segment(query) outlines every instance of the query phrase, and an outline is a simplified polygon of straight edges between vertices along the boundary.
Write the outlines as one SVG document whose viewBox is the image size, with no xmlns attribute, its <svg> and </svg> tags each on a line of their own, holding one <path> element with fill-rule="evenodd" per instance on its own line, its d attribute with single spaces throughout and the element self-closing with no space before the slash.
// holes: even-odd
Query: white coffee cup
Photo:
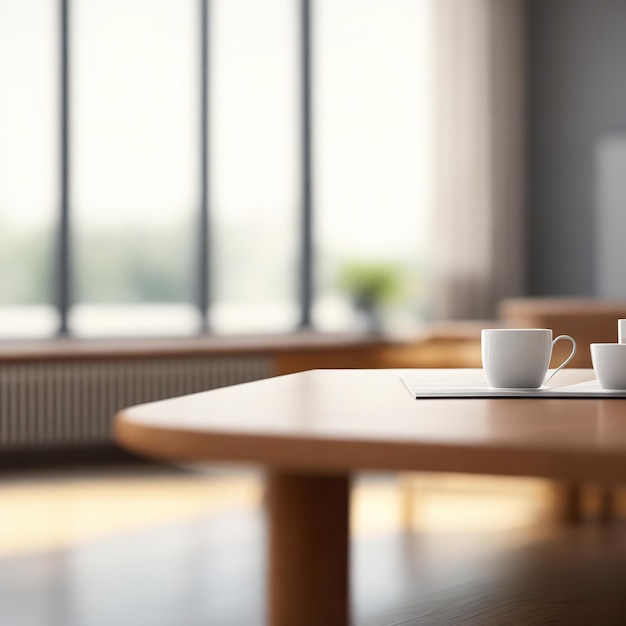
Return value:
<svg viewBox="0 0 626 626">
<path fill-rule="evenodd" d="M 626 343 L 626 319 L 619 319 L 618 322 L 618 343 Z"/>
<path fill-rule="evenodd" d="M 483 329 L 481 333 L 482 360 L 484 372 L 490 386 L 496 388 L 538 388 L 549 381 L 557 372 L 568 364 L 576 352 L 576 343 L 573 338 L 567 335 L 561 335 L 552 340 L 552 329 Z M 546 377 L 554 345 L 565 338 L 572 342 L 572 351 L 566 360 L 547 378 Z"/>
<path fill-rule="evenodd" d="M 595 373 L 600 385 L 603 389 L 622 390 L 626 389 L 626 343 L 591 343 L 591 352 L 592 362 Z"/>
</svg>

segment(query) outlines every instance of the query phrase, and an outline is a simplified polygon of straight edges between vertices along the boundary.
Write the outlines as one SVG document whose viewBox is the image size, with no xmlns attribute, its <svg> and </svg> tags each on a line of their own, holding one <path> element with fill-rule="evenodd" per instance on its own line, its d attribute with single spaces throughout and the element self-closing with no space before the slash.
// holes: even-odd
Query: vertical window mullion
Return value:
<svg viewBox="0 0 626 626">
<path fill-rule="evenodd" d="M 209 255 L 209 169 L 208 137 L 209 77 L 209 0 L 200 0 L 201 16 L 201 95 L 200 99 L 201 131 L 201 156 L 200 160 L 201 172 L 201 200 L 199 220 L 198 257 L 198 284 L 197 288 L 198 302 L 201 324 L 201 332 L 208 331 L 208 311 L 210 304 L 210 283 L 211 279 L 209 267 L 210 262 Z"/>
<path fill-rule="evenodd" d="M 312 163 L 311 118 L 311 85 L 312 81 L 311 62 L 311 5 L 310 0 L 300 0 L 301 73 L 301 103 L 302 107 L 301 132 L 301 186 L 302 200 L 301 229 L 301 256 L 300 279 L 301 313 L 300 328 L 307 328 L 311 327 L 311 315 L 313 292 L 313 248 L 312 219 Z"/>
<path fill-rule="evenodd" d="M 70 165 L 69 154 L 69 9 L 69 0 L 60 0 L 60 157 L 60 206 L 58 232 L 57 274 L 56 281 L 56 298 L 60 322 L 58 334 L 64 335 L 68 333 L 68 315 L 71 299 L 70 219 L 69 208 L 69 169 Z"/>
</svg>

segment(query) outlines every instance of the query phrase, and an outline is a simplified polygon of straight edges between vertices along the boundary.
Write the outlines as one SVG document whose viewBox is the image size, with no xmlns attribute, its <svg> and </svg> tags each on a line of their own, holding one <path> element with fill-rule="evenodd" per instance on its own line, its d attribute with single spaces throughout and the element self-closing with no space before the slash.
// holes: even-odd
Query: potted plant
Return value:
<svg viewBox="0 0 626 626">
<path fill-rule="evenodd" d="M 373 332 L 380 332 L 382 328 L 382 310 L 400 296 L 403 286 L 402 273 L 397 266 L 390 263 L 369 261 L 352 261 L 345 264 L 339 273 L 338 286 L 349 295 L 354 307 L 362 318 L 368 331 Z"/>
</svg>

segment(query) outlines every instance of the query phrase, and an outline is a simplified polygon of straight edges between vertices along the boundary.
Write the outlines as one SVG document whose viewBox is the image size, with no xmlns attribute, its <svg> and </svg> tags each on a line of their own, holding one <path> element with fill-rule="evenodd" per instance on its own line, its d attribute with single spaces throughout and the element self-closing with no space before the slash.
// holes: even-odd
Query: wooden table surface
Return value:
<svg viewBox="0 0 626 626">
<path fill-rule="evenodd" d="M 155 458 L 178 461 L 230 461 L 256 463 L 268 467 L 269 562 L 269 623 L 273 626 L 341 626 L 349 623 L 349 536 L 348 532 L 350 475 L 360 470 L 417 470 L 537 476 L 563 479 L 625 482 L 626 478 L 626 399 L 445 399 L 415 400 L 401 382 L 400 375 L 409 370 L 318 370 L 254 382 L 130 408 L 118 413 L 115 426 L 116 440 L 127 449 Z M 481 370 L 410 370 L 412 377 L 452 384 L 469 376 L 482 380 Z M 556 375 L 550 386 L 567 385 L 594 379 L 593 370 L 566 370 Z"/>
<path fill-rule="evenodd" d="M 579 480 L 626 481 L 626 402 L 614 399 L 454 399 L 414 400 L 399 378 L 402 373 L 451 383 L 469 375 L 481 379 L 481 370 L 315 370 L 138 406 L 122 411 L 116 419 L 116 438 L 124 447 L 144 455 L 169 460 L 220 460 L 255 463 L 297 471 L 346 472 L 366 469 L 436 471 L 524 475 Z M 594 379 L 593 370 L 564 370 L 551 381 L 552 387 Z"/>
</svg>

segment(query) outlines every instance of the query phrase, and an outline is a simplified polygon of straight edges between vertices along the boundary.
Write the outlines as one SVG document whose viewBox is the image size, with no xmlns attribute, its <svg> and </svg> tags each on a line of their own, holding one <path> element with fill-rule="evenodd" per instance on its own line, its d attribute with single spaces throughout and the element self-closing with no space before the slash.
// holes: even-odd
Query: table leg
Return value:
<svg viewBox="0 0 626 626">
<path fill-rule="evenodd" d="M 269 475 L 267 497 L 269 524 L 269 620 L 270 626 L 346 626 L 349 622 L 349 478 L 345 475 L 311 475 L 279 472 Z"/>
<path fill-rule="evenodd" d="M 608 523 L 616 521 L 616 505 L 614 488 L 611 486 L 602 485 L 599 489 L 599 506 L 598 517 L 600 522 L 604 523 Z"/>
<path fill-rule="evenodd" d="M 559 508 L 558 515 L 561 522 L 567 524 L 578 524 L 583 520 L 584 514 L 584 491 L 583 486 L 579 483 L 568 483 L 559 486 L 560 494 L 559 501 Z"/>
</svg>

